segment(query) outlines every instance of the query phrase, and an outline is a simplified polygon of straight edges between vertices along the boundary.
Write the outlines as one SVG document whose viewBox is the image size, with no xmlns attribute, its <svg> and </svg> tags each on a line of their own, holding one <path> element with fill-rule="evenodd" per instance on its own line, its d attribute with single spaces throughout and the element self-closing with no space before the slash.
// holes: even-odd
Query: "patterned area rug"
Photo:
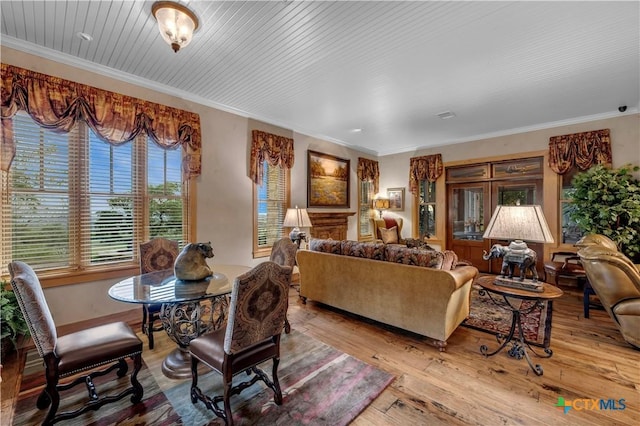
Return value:
<svg viewBox="0 0 640 426">
<path fill-rule="evenodd" d="M 281 341 L 281 358 L 279 373 L 284 402 L 280 407 L 273 403 L 273 393 L 261 381 L 231 399 L 235 425 L 274 424 L 299 425 L 305 424 L 322 425 L 347 425 L 373 401 L 393 380 L 393 376 L 324 344 L 317 340 L 293 330 L 289 335 L 283 334 Z M 64 423 L 68 425 L 129 425 L 134 424 L 157 425 L 216 425 L 224 423 L 205 407 L 203 403 L 192 404 L 190 398 L 190 380 L 171 381 L 162 377 L 158 367 L 151 370 L 143 351 L 145 365 L 138 376 L 145 390 L 142 403 L 132 406 L 127 396 L 117 403 L 105 405 L 98 412 L 91 412 Z M 35 403 L 43 383 L 43 371 L 34 349 L 27 356 L 27 362 L 16 409 L 15 425 L 40 424 L 46 412 L 35 409 Z M 208 394 L 223 394 L 219 376 L 215 373 L 210 373 L 199 378 L 200 388 Z M 80 386 L 69 392 L 61 404 L 67 407 L 71 400 L 87 395 L 84 387 Z M 271 375 L 271 362 L 261 367 Z M 122 380 L 119 386 L 127 386 L 127 381 Z M 173 344 L 167 339 L 164 344 Z"/>
<path fill-rule="evenodd" d="M 507 335 L 510 329 L 512 312 L 510 308 L 498 305 L 490 299 L 488 295 L 479 296 L 479 287 L 474 285 L 471 291 L 470 317 L 461 325 L 493 334 L 499 334 Z M 521 314 L 522 325 L 525 339 L 533 345 L 543 347 L 549 346 L 551 334 L 552 304 L 544 301 L 541 306 L 535 308 L 527 314 Z M 535 302 L 510 299 L 511 304 L 525 311 L 532 307 Z M 503 302 L 501 296 L 493 295 L 495 300 Z M 516 337 L 518 333 L 516 328 Z"/>
</svg>

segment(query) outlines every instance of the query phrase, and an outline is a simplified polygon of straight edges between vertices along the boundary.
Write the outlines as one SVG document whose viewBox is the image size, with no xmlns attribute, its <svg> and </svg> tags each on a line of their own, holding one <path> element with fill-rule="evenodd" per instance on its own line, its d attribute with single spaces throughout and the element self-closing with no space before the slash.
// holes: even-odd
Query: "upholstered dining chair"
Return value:
<svg viewBox="0 0 640 426">
<path fill-rule="evenodd" d="M 195 404 L 198 400 L 202 402 L 228 425 L 234 424 L 229 397 L 238 394 L 261 379 L 274 391 L 274 402 L 278 405 L 282 405 L 282 394 L 277 373 L 280 357 L 280 339 L 284 324 L 288 302 L 288 290 L 292 269 L 267 260 L 234 279 L 233 285 L 227 327 L 199 336 L 190 342 L 192 382 L 191 389 L 191 401 Z M 198 366 L 202 362 L 223 376 L 223 395 L 207 396 L 198 387 Z M 232 386 L 233 376 L 244 371 L 248 374 L 255 373 L 251 379 Z M 257 365 L 272 359 L 272 381 Z M 221 401 L 224 407 L 218 406 Z"/>
<path fill-rule="evenodd" d="M 32 268 L 24 262 L 14 261 L 9 264 L 11 283 L 19 305 L 29 328 L 33 341 L 40 356 L 44 360 L 46 385 L 37 399 L 36 406 L 40 409 L 50 408 L 42 424 L 47 425 L 63 420 L 73 418 L 89 410 L 96 410 L 106 404 L 119 400 L 131 394 L 131 402 L 135 404 L 141 401 L 143 394 L 143 388 L 136 377 L 142 366 L 142 342 L 125 322 L 116 322 L 86 329 L 61 336 L 57 336 L 57 331 L 38 278 Z M 133 369 L 130 375 L 130 387 L 101 396 L 93 382 L 94 377 L 103 376 L 117 369 L 117 376 L 121 379 L 127 374 L 129 367 L 126 358 L 132 359 Z M 60 391 L 67 390 L 79 384 L 85 384 L 88 392 L 88 400 L 83 406 L 72 411 L 57 413 L 60 406 L 61 396 Z M 61 380 L 70 376 L 74 376 L 66 381 Z"/>
<path fill-rule="evenodd" d="M 139 245 L 140 273 L 142 274 L 164 270 L 173 268 L 175 260 L 179 252 L 178 242 L 160 237 L 156 237 L 148 241 Z M 154 340 L 153 333 L 162 330 L 162 324 L 154 325 L 155 320 L 160 320 L 159 315 L 162 304 L 143 304 L 142 330 L 143 334 L 147 335 L 150 349 L 154 349 Z"/>
<path fill-rule="evenodd" d="M 296 264 L 296 255 L 298 248 L 296 244 L 287 236 L 276 241 L 273 246 L 271 251 L 270 260 L 282 266 L 287 266 L 293 269 Z M 285 333 L 289 334 L 291 329 L 287 316 L 285 316 Z"/>
</svg>

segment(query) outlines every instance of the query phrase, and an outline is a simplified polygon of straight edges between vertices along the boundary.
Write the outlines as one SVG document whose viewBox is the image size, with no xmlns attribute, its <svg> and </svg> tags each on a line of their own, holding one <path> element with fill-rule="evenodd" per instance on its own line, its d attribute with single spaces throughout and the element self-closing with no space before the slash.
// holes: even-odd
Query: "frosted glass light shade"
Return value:
<svg viewBox="0 0 640 426">
<path fill-rule="evenodd" d="M 152 9 L 152 13 L 158 23 L 160 33 L 163 38 L 172 48 L 176 52 L 181 48 L 187 46 L 192 39 L 193 34 L 199 25 L 198 19 L 194 13 L 181 4 L 169 1 L 161 1 L 153 4 Z"/>
</svg>

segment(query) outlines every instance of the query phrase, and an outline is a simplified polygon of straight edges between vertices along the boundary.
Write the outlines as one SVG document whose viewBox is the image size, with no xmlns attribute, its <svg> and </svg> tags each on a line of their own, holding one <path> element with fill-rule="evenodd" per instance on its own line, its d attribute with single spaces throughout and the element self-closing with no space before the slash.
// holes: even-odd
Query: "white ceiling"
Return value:
<svg viewBox="0 0 640 426">
<path fill-rule="evenodd" d="M 1 1 L 1 44 L 83 68 L 348 146 L 377 156 L 619 115 L 618 106 L 628 105 L 627 114 L 637 112 L 640 104 L 640 1 L 467 2 L 261 1 L 184 1 L 200 18 L 200 27 L 190 45 L 175 54 L 161 38 L 151 13 L 152 1 Z M 92 35 L 93 42 L 82 41 L 76 34 L 81 31 Z M 456 117 L 442 120 L 436 114 L 451 110 Z"/>
</svg>

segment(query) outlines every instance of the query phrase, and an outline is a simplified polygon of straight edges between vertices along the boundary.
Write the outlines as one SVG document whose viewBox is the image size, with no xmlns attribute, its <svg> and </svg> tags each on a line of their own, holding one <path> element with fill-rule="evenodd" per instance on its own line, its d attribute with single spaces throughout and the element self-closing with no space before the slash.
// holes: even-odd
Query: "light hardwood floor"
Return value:
<svg viewBox="0 0 640 426">
<path fill-rule="evenodd" d="M 291 289 L 289 319 L 293 328 L 395 375 L 395 381 L 352 423 L 356 425 L 437 425 L 441 424 L 514 425 L 640 425 L 640 352 L 626 344 L 605 311 L 591 310 L 591 319 L 584 319 L 582 311 L 581 292 L 565 288 L 565 295 L 554 304 L 551 346 L 554 353 L 550 359 L 537 359 L 544 369 L 544 376 L 535 376 L 524 359 L 510 358 L 505 351 L 486 359 L 479 352 L 480 345 L 487 344 L 491 349 L 496 347 L 495 338 L 488 334 L 460 326 L 450 339 L 446 352 L 441 353 L 419 336 L 371 322 L 309 301 L 305 306 L 299 301 L 296 291 Z M 11 387 L 12 378 L 20 376 L 13 361 L 8 362 L 3 370 L 1 424 L 10 424 L 14 392 Z M 582 400 L 624 400 L 625 410 L 597 410 L 581 402 L 565 414 L 562 408 L 556 406 L 559 396 L 567 401 Z M 159 360 L 163 356 L 171 342 L 163 339 L 155 351 Z M 134 327 L 139 327 L 139 311 L 126 317 Z"/>
</svg>

